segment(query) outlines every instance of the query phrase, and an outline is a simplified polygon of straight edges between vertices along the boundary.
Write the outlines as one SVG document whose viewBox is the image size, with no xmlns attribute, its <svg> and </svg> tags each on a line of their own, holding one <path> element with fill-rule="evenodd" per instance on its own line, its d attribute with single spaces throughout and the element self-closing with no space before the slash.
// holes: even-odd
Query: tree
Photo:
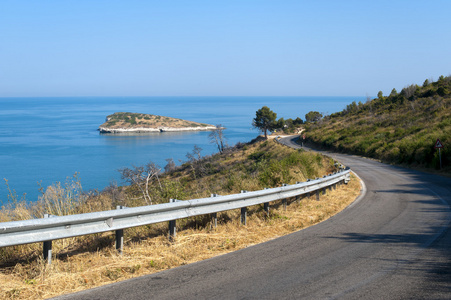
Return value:
<svg viewBox="0 0 451 300">
<path fill-rule="evenodd" d="M 358 108 L 358 107 L 355 101 L 354 100 L 351 104 L 347 105 L 346 110 L 347 113 L 352 113 L 350 114 L 357 112 Z"/>
<path fill-rule="evenodd" d="M 396 89 L 394 88 L 393 88 L 390 94 L 390 98 L 391 97 L 397 96 L 398 93 Z"/>
<path fill-rule="evenodd" d="M 221 154 L 227 147 L 227 145 L 226 140 L 224 136 L 224 130 L 225 128 L 220 124 L 218 124 L 214 130 L 209 134 L 210 143 L 216 144 L 217 148 L 218 146 L 218 150 Z"/>
<path fill-rule="evenodd" d="M 201 152 L 203 149 L 200 147 L 196 145 L 194 145 L 193 151 L 186 154 L 186 156 L 190 162 L 195 162 L 200 161 L 202 157 Z"/>
<path fill-rule="evenodd" d="M 194 145 L 193 151 L 186 154 L 186 156 L 188 159 L 190 163 L 191 169 L 192 169 L 194 178 L 196 178 L 197 175 L 202 176 L 207 173 L 206 172 L 205 167 L 203 163 L 202 158 L 201 151 L 204 150 L 200 147 L 196 145 Z"/>
<path fill-rule="evenodd" d="M 444 96 L 450 93 L 449 92 L 445 87 L 444 87 L 442 86 L 437 89 L 437 94 L 443 97 Z"/>
<path fill-rule="evenodd" d="M 280 119 L 276 121 L 274 125 L 274 129 L 278 129 L 283 130 L 285 128 L 286 122 L 284 119 L 285 118 L 280 118 Z"/>
<path fill-rule="evenodd" d="M 269 109 L 267 106 L 263 106 L 262 108 L 256 111 L 256 117 L 253 119 L 252 126 L 260 130 L 264 133 L 265 139 L 267 139 L 267 131 L 272 131 L 276 123 L 277 114 Z"/>
<path fill-rule="evenodd" d="M 102 190 L 101 194 L 106 194 L 112 201 L 112 203 L 113 207 L 124 204 L 124 196 L 120 189 L 119 188 L 116 181 L 110 181 L 109 185 Z"/>
<path fill-rule="evenodd" d="M 415 92 L 417 89 L 417 85 L 412 84 L 412 85 L 407 86 L 402 89 L 400 94 L 406 98 L 409 99 L 414 96 Z"/>
<path fill-rule="evenodd" d="M 172 158 L 167 158 L 169 159 L 166 159 L 167 164 L 166 165 L 164 168 L 165 172 L 170 172 L 174 170 L 175 170 L 176 166 L 175 162 L 174 161 Z"/>
<path fill-rule="evenodd" d="M 297 117 L 293 122 L 294 125 L 300 125 L 304 123 L 302 119 L 299 117 Z"/>
<path fill-rule="evenodd" d="M 316 122 L 320 120 L 323 116 L 322 114 L 316 111 L 311 111 L 305 115 L 306 122 Z"/>
<path fill-rule="evenodd" d="M 137 186 L 143 195 L 143 197 L 147 204 L 151 205 L 152 201 L 149 192 L 149 184 L 152 179 L 155 178 L 157 179 L 161 189 L 162 188 L 158 177 L 161 171 L 161 169 L 157 165 L 152 162 L 150 162 L 144 166 L 133 166 L 133 168 L 122 168 L 118 170 L 121 174 L 121 178 L 126 181 Z"/>
<path fill-rule="evenodd" d="M 286 120 L 285 119 L 284 130 L 285 131 L 290 132 L 294 130 L 295 124 L 294 126 L 294 121 L 290 118 Z"/>
</svg>

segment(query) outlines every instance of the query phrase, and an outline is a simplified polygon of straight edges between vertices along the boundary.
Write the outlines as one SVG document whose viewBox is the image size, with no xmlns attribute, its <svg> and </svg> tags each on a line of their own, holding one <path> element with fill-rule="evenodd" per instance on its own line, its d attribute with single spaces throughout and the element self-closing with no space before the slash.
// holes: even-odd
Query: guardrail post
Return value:
<svg viewBox="0 0 451 300">
<path fill-rule="evenodd" d="M 176 235 L 176 220 L 172 220 L 170 221 L 169 222 L 169 240 L 172 241 L 175 239 Z"/>
<path fill-rule="evenodd" d="M 242 207 L 241 210 L 241 224 L 245 226 L 247 225 L 247 207 Z M 241 193 L 245 193 L 248 191 L 242 190 L 241 189 Z"/>
<path fill-rule="evenodd" d="M 49 241 L 44 241 L 43 244 L 43 256 L 44 260 L 47 260 L 48 265 L 50 265 L 52 260 L 52 242 L 51 240 Z M 48 218 L 53 216 L 49 214 L 44 214 L 44 218 Z"/>
<path fill-rule="evenodd" d="M 300 196 L 302 195 L 297 195 L 295 198 L 296 203 L 300 204 L 301 198 L 305 198 L 303 197 L 305 197 L 303 193 L 302 196 L 302 197 Z M 299 184 L 303 182 L 301 182 L 296 182 L 296 184 Z M 306 183 L 308 181 L 307 179 Z"/>
<path fill-rule="evenodd" d="M 264 202 L 263 205 L 264 207 L 263 208 L 265 212 L 267 219 L 269 216 L 269 202 Z M 265 190 L 269 188 L 264 188 Z"/>
<path fill-rule="evenodd" d="M 309 192 L 308 194 L 307 192 L 307 197 L 310 198 L 313 196 L 313 192 Z M 308 182 L 312 181 L 312 179 L 307 179 L 306 182 Z"/>
<path fill-rule="evenodd" d="M 123 229 L 119 229 L 115 231 L 116 247 L 116 249 L 121 256 L 123 253 L 123 242 L 124 244 L 123 231 L 124 233 Z M 125 206 L 117 206 L 116 209 L 121 209 L 125 208 Z"/>
<path fill-rule="evenodd" d="M 316 200 L 319 201 L 320 199 L 320 192 L 321 190 L 319 189 L 314 192 L 311 192 L 310 195 L 311 196 L 314 194 L 316 194 Z M 315 178 L 315 180 L 317 180 L 320 178 Z M 307 181 L 311 181 L 309 178 Z"/>
<path fill-rule="evenodd" d="M 169 240 L 172 241 L 175 239 L 176 235 L 176 220 L 172 220 L 170 221 L 169 222 Z M 174 199 L 170 199 L 170 203 L 175 202 L 177 201 Z"/>
<path fill-rule="evenodd" d="M 324 187 L 323 189 L 322 187 L 322 194 L 325 195 L 328 187 Z M 326 174 L 325 176 L 324 174 L 323 179 L 327 178 Z"/>
<path fill-rule="evenodd" d="M 211 219 L 211 229 L 216 228 L 217 226 L 217 213 L 212 213 L 211 215 L 210 213 Z M 219 195 L 215 194 L 211 194 L 211 197 L 216 197 Z"/>
<path fill-rule="evenodd" d="M 265 202 L 264 205 L 264 210 L 267 218 L 268 216 L 269 218 L 269 202 Z"/>
<path fill-rule="evenodd" d="M 298 195 L 295 197 L 295 201 L 299 204 L 301 199 L 301 197 L 302 196 Z M 296 182 L 296 184 L 299 184 L 303 182 L 301 182 Z"/>
<path fill-rule="evenodd" d="M 283 200 L 282 198 L 283 210 L 286 211 L 287 207 L 287 200 L 285 197 Z M 288 186 L 288 184 L 282 184 L 282 186 Z"/>
<path fill-rule="evenodd" d="M 344 181 L 345 184 L 348 184 L 350 180 L 350 174 L 348 173 L 345 178 Z M 346 170 L 349 170 L 349 167 L 347 167 Z"/>
</svg>

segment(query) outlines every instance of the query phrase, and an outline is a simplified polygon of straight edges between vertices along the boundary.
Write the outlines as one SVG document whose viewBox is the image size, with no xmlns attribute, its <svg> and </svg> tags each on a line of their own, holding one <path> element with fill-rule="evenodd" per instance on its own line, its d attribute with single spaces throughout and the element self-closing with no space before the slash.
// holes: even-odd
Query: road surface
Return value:
<svg viewBox="0 0 451 300">
<path fill-rule="evenodd" d="M 387 165 L 363 158 L 338 154 L 329 154 L 350 168 L 365 182 L 366 191 L 361 198 L 339 214 L 317 225 L 283 237 L 225 255 L 166 271 L 74 294 L 63 296 L 57 299 L 279 299 L 451 299 L 451 233 L 450 229 L 451 211 L 451 179 Z M 291 138 L 282 138 L 281 142 L 298 148 Z"/>
</svg>

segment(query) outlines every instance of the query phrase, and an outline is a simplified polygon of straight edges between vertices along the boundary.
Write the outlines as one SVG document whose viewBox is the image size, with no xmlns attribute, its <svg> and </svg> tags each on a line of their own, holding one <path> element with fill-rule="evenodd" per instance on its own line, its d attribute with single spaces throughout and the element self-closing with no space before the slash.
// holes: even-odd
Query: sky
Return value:
<svg viewBox="0 0 451 300">
<path fill-rule="evenodd" d="M 383 0 L 374 1 L 326 0 L 307 1 L 301 0 L 225 0 L 191 1 L 117 0 L 0 0 L 0 97 L 154 96 L 375 96 L 379 90 L 388 95 L 394 87 L 399 91 L 409 84 L 422 84 L 425 79 L 437 80 L 440 75 L 451 76 L 451 1 Z"/>
</svg>

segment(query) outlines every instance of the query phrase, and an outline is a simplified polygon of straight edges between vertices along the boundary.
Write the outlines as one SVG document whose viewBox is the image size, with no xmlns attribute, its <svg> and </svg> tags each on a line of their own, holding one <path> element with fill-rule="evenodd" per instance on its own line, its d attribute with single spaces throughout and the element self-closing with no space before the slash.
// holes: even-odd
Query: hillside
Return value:
<svg viewBox="0 0 451 300">
<path fill-rule="evenodd" d="M 106 117 L 106 122 L 99 126 L 99 132 L 104 133 L 138 132 L 154 132 L 177 131 L 189 131 L 212 130 L 216 128 L 216 126 L 202 123 L 195 122 L 174 118 L 149 114 L 122 112 L 117 112 Z"/>
<path fill-rule="evenodd" d="M 124 254 L 119 256 L 115 250 L 115 232 L 110 232 L 52 241 L 53 260 L 50 266 L 42 258 L 42 243 L 3 248 L 0 254 L 0 299 L 44 299 L 161 271 L 237 250 L 306 228 L 331 217 L 354 201 L 360 191 L 360 183 L 352 176 L 350 183 L 321 195 L 321 201 L 316 201 L 316 196 L 303 198 L 299 201 L 290 200 L 285 210 L 279 201 L 272 202 L 269 217 L 260 205 L 247 207 L 248 218 L 246 227 L 240 224 L 240 209 L 217 213 L 217 227 L 213 227 L 210 215 L 192 217 L 177 221 L 177 238 L 169 243 L 167 236 L 167 222 L 124 229 Z M 41 218 L 45 212 L 54 215 L 65 215 L 115 209 L 117 205 L 133 207 L 149 204 L 142 191 L 147 188 L 145 178 L 150 178 L 148 191 L 153 203 L 166 203 L 172 198 L 182 200 L 209 197 L 214 193 L 222 195 L 279 186 L 322 176 L 338 170 L 333 160 L 320 154 L 288 148 L 270 140 L 237 145 L 224 152 L 202 158 L 195 153 L 199 153 L 199 148 L 195 148 L 189 161 L 178 167 L 169 163 L 165 168 L 166 172 L 160 174 L 159 167 L 150 163 L 145 166 L 133 167 L 132 171 L 140 178 L 135 184 L 121 187 L 112 185 L 101 192 L 84 193 L 78 178 L 68 179 L 65 184 L 57 183 L 47 188 L 37 203 L 28 203 L 17 201 L 10 203 L 0 211 L 0 222 L 22 219 Z M 155 171 L 160 175 L 147 177 L 148 171 Z"/>
<path fill-rule="evenodd" d="M 306 123 L 306 134 L 309 140 L 319 146 L 333 150 L 361 155 L 382 160 L 386 162 L 423 168 L 438 169 L 440 165 L 438 152 L 434 147 L 436 140 L 440 139 L 445 147 L 441 149 L 443 172 L 451 173 L 451 78 L 442 76 L 435 82 L 425 81 L 422 86 L 414 85 L 407 86 L 398 93 L 394 88 L 388 97 L 379 92 L 378 97 L 365 103 L 351 103 L 342 111 L 326 117 L 314 123 Z"/>
</svg>

